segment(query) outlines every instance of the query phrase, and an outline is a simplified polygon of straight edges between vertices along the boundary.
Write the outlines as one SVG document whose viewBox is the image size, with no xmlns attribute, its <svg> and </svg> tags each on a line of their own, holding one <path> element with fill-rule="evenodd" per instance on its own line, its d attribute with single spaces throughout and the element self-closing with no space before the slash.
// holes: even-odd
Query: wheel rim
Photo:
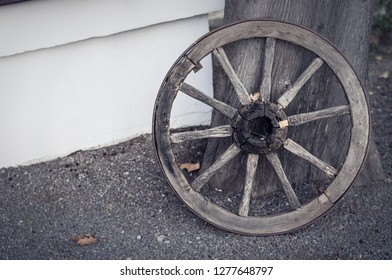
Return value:
<svg viewBox="0 0 392 280">
<path fill-rule="evenodd" d="M 311 223 L 331 209 L 349 188 L 359 172 L 366 155 L 369 135 L 369 114 L 366 96 L 357 75 L 342 54 L 329 42 L 313 32 L 301 27 L 284 22 L 268 20 L 250 20 L 230 25 L 208 34 L 197 41 L 177 60 L 167 75 L 159 91 L 155 106 L 153 122 L 153 138 L 160 165 L 168 181 L 181 200 L 200 217 L 214 225 L 229 231 L 245 234 L 260 235 L 278 234 L 292 231 Z M 311 154 L 287 136 L 287 127 L 301 125 L 308 121 L 350 114 L 351 124 L 351 136 L 348 151 L 342 167 L 338 170 Z M 349 104 L 287 117 L 284 110 L 296 96 L 301 88 L 324 62 L 329 67 L 340 81 Z M 222 46 L 232 42 L 255 37 L 266 38 L 265 63 L 262 83 L 260 87 L 261 95 L 256 97 L 247 93 L 228 61 Z M 189 182 L 180 169 L 172 149 L 172 143 L 192 139 L 231 136 L 234 132 L 233 143 L 210 168 L 198 176 L 193 182 Z M 267 59 L 273 57 L 276 40 L 287 41 L 311 51 L 317 56 L 289 90 L 285 91 L 275 103 L 270 102 L 271 74 L 273 58 L 271 62 Z M 205 198 L 200 192 L 212 175 L 229 161 L 243 151 L 247 151 L 246 175 L 242 197 L 237 213 L 231 212 Z M 258 158 L 264 154 L 278 176 L 292 210 L 281 214 L 265 216 L 248 216 L 252 189 L 252 182 L 257 166 Z M 208 129 L 198 133 L 183 133 L 171 134 L 170 129 L 171 108 L 178 92 L 184 93 L 214 108 L 232 119 L 232 124 Z M 301 204 L 289 182 L 276 151 L 283 148 L 301 158 L 306 160 L 333 179 L 327 188 L 318 196 L 306 204 Z M 241 104 L 240 108 L 234 108 L 204 94 L 184 81 L 190 72 L 198 69 L 200 60 L 210 53 L 214 54 L 229 77 Z M 267 140 L 255 140 L 242 132 L 244 127 L 252 132 L 252 120 L 258 119 L 267 123 L 262 133 Z M 268 107 L 269 117 L 260 113 L 262 107 Z"/>
</svg>

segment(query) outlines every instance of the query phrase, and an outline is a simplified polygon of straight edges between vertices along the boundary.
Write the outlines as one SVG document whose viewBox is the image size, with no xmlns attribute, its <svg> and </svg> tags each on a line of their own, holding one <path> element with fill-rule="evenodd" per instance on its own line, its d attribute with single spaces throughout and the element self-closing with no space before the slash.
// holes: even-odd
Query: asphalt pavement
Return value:
<svg viewBox="0 0 392 280">
<path fill-rule="evenodd" d="M 297 232 L 278 236 L 260 237 L 244 236 L 226 232 L 204 222 L 184 206 L 167 184 L 158 166 L 149 135 L 144 135 L 125 143 L 92 151 L 82 151 L 67 157 L 48 162 L 22 167 L 0 169 L 0 259 L 390 259 L 392 250 L 392 206 L 392 183 L 390 179 L 367 186 L 351 188 L 342 201 L 334 210 L 313 224 Z M 87 234 L 94 235 L 97 243 L 80 247 L 73 238 Z"/>
</svg>

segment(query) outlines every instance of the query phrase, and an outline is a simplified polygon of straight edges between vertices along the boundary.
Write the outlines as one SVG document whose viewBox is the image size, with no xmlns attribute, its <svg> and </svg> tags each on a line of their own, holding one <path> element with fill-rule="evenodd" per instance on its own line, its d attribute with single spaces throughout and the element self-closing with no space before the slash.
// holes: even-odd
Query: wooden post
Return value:
<svg viewBox="0 0 392 280">
<path fill-rule="evenodd" d="M 241 92 L 259 92 L 263 98 L 280 103 L 290 117 L 287 124 L 289 128 L 289 137 L 300 144 L 309 153 L 322 161 L 325 168 L 339 165 L 344 159 L 348 144 L 350 122 L 349 111 L 341 86 L 332 72 L 321 60 L 302 48 L 277 40 L 250 39 L 223 47 L 226 60 L 230 61 L 234 75 L 231 71 L 227 78 L 227 69 L 222 68 L 222 62 L 216 62 L 214 90 L 215 98 L 237 108 L 245 99 Z M 337 46 L 347 58 L 365 85 L 367 81 L 367 68 L 368 46 L 374 1 L 336 0 L 321 1 L 307 0 L 292 1 L 288 0 L 266 0 L 258 1 L 236 0 L 226 0 L 224 24 L 231 23 L 240 20 L 256 18 L 270 18 L 287 21 L 307 27 L 325 37 Z M 225 172 L 219 172 L 211 178 L 208 184 L 212 187 L 219 187 L 232 191 L 242 191 L 243 185 L 240 181 L 246 176 L 245 171 L 238 166 L 246 166 L 246 155 L 239 155 L 227 165 Z M 308 161 L 277 151 L 285 172 L 293 184 L 307 180 L 318 180 L 322 173 L 326 173 L 332 176 L 335 172 L 315 172 L 312 164 Z M 273 169 L 265 157 L 260 157 L 258 167 L 261 172 L 256 172 L 255 181 L 256 189 L 252 192 L 257 198 L 277 189 L 277 185 L 281 184 Z M 367 162 L 358 182 L 366 183 L 384 176 L 379 155 L 376 151 L 374 141 L 371 137 Z M 230 146 L 230 141 L 226 138 L 209 139 L 201 170 L 208 168 Z M 214 111 L 212 118 L 212 126 L 218 126 L 227 122 L 227 117 Z M 232 86 L 232 77 L 238 78 L 240 86 Z M 304 124 L 305 129 L 296 129 L 299 124 Z M 328 118 L 332 115 L 343 115 L 338 118 Z M 292 148 L 298 152 L 292 144 L 284 148 Z M 306 123 L 309 119 L 318 121 Z M 232 96 L 240 96 L 240 101 Z"/>
</svg>

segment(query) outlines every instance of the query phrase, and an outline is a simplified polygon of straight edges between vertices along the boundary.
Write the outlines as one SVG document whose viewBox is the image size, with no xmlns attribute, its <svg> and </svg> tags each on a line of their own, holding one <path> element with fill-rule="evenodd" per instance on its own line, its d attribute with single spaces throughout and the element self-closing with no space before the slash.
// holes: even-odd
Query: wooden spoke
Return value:
<svg viewBox="0 0 392 280">
<path fill-rule="evenodd" d="M 265 48 L 264 67 L 263 72 L 262 83 L 260 86 L 260 91 L 261 97 L 265 100 L 269 101 L 270 99 L 271 90 L 272 72 L 272 68 L 274 59 L 275 47 L 275 42 L 276 42 L 275 38 L 267 38 L 266 41 Z"/>
<path fill-rule="evenodd" d="M 175 133 L 171 135 L 171 139 L 172 143 L 178 143 L 190 140 L 193 140 L 205 138 L 215 138 L 228 137 L 232 135 L 233 130 L 231 126 L 232 125 L 222 125 L 224 126 L 220 126 L 208 129 L 195 131 L 191 131 Z"/>
<path fill-rule="evenodd" d="M 342 106 L 338 106 L 312 112 L 305 113 L 291 116 L 288 117 L 288 122 L 290 126 L 294 126 L 301 125 L 305 123 L 320 119 L 328 118 L 342 115 L 349 114 L 350 113 L 350 109 L 348 105 L 344 105 Z"/>
<path fill-rule="evenodd" d="M 266 154 L 266 156 L 268 160 L 273 167 L 279 179 L 282 184 L 283 188 L 289 203 L 292 209 L 297 209 L 301 207 L 301 205 L 289 181 L 288 180 L 281 163 L 279 158 L 275 152 L 271 152 L 271 153 Z"/>
<path fill-rule="evenodd" d="M 218 48 L 213 51 L 213 53 L 217 58 L 220 64 L 229 78 L 241 103 L 246 104 L 250 103 L 251 99 L 244 86 L 239 79 L 226 55 L 225 51 L 221 48 Z"/>
<path fill-rule="evenodd" d="M 225 115 L 230 118 L 233 118 L 236 112 L 236 109 L 225 103 L 218 100 L 207 95 L 190 85 L 184 82 L 180 87 L 180 91 L 202 102 L 203 103 L 208 105 L 212 107 Z"/>
<path fill-rule="evenodd" d="M 259 158 L 259 154 L 250 154 L 248 155 L 247 164 L 247 169 L 246 173 L 245 182 L 242 199 L 239 208 L 238 215 L 243 216 L 248 216 L 250 202 L 254 183 L 254 179 L 258 163 Z"/>
<path fill-rule="evenodd" d="M 232 144 L 213 164 L 193 181 L 192 186 L 194 190 L 199 191 L 208 181 L 213 175 L 217 171 L 236 156 L 240 153 L 241 149 L 236 144 Z"/>
<path fill-rule="evenodd" d="M 338 171 L 335 168 L 324 162 L 310 153 L 301 146 L 292 140 L 288 138 L 285 142 L 284 144 L 284 148 L 296 155 L 308 161 L 319 169 L 323 172 L 329 177 L 333 178 L 337 175 Z"/>
<path fill-rule="evenodd" d="M 323 60 L 320 58 L 315 58 L 312 62 L 291 87 L 285 92 L 283 94 L 278 100 L 277 102 L 285 109 L 296 96 L 299 91 L 303 86 L 313 75 L 321 66 L 323 64 Z"/>
</svg>

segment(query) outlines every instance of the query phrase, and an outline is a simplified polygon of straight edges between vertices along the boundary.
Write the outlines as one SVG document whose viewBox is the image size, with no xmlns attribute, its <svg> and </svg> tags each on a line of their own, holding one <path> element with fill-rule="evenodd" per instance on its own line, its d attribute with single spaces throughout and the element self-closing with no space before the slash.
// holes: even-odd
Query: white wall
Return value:
<svg viewBox="0 0 392 280">
<path fill-rule="evenodd" d="M 4 56 L 79 41 L 89 38 L 108 36 L 117 33 L 180 19 L 188 18 L 223 9 L 225 0 L 34 0 L 27 2 L 0 7 L 0 33 L 2 40 L 0 47 L 0 56 Z"/>
<path fill-rule="evenodd" d="M 208 30 L 207 12 L 223 8 L 223 1 L 178 0 L 154 1 L 150 0 L 136 1 L 118 0 L 114 1 L 92 0 L 78 1 L 36 0 L 30 2 L 0 7 L 0 77 L 0 167 L 26 164 L 55 158 L 78 150 L 116 143 L 150 131 L 154 100 L 164 76 L 178 56 L 194 41 Z M 173 123 L 180 125 L 206 121 L 209 117 L 209 109 L 196 102 L 190 111 L 185 97 L 174 114 L 178 117 Z M 211 65 L 207 62 L 203 71 L 192 83 L 207 92 L 212 93 Z M 163 7 L 152 10 L 150 2 Z"/>
</svg>

